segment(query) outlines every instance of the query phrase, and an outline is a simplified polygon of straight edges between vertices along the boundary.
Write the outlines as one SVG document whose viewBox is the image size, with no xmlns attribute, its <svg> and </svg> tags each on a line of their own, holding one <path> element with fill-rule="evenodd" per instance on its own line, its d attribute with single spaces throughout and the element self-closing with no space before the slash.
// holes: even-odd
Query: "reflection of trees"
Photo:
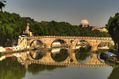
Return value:
<svg viewBox="0 0 119 79">
<path fill-rule="evenodd" d="M 15 60 L 17 59 L 10 58 L 8 58 L 0 62 L 0 79 L 22 79 L 25 75 L 26 72 L 24 67 L 19 63 Z"/>
<path fill-rule="evenodd" d="M 76 53 L 75 56 L 76 54 L 76 59 L 79 60 L 85 60 L 88 56 L 89 58 L 90 54 L 87 50 L 87 52 L 82 51 L 84 52 L 80 52 L 80 50 L 76 50 L 75 53 Z"/>
<path fill-rule="evenodd" d="M 45 52 L 38 50 L 36 51 L 32 51 L 31 50 L 30 55 L 32 58 L 37 60 L 42 58 L 45 54 Z"/>
<path fill-rule="evenodd" d="M 58 67 L 62 68 L 63 67 L 65 66 L 59 66 L 47 65 L 36 64 L 32 64 L 30 65 L 29 66 L 28 71 L 32 73 L 32 74 L 36 74 L 40 72 L 40 71 L 49 70 L 50 71 L 56 69 Z"/>
<path fill-rule="evenodd" d="M 54 55 L 52 53 L 51 56 L 55 61 L 59 62 L 63 61 L 67 58 L 69 54 L 68 55 L 68 50 L 66 49 L 62 49 L 59 51 L 61 52 Z"/>
<path fill-rule="evenodd" d="M 112 72 L 108 78 L 109 79 L 119 79 L 119 68 L 114 68 Z"/>
<path fill-rule="evenodd" d="M 91 46 L 86 46 L 85 48 L 83 47 L 80 48 L 80 52 L 87 52 L 91 50 Z"/>
</svg>

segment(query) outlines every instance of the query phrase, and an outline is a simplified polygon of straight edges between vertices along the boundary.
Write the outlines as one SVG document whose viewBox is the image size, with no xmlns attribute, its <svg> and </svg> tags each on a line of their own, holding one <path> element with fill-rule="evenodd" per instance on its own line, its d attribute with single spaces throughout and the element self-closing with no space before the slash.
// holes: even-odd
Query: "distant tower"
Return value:
<svg viewBox="0 0 119 79">
<path fill-rule="evenodd" d="M 82 18 L 80 25 L 82 25 L 82 27 L 88 27 L 89 25 L 89 24 L 88 20 L 84 18 L 83 20 Z"/>
</svg>

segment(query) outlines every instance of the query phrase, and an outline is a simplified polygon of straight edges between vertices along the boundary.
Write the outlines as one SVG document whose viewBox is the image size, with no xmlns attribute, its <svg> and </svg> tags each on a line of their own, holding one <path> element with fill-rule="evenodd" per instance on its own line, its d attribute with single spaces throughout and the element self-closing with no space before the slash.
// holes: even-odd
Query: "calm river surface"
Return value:
<svg viewBox="0 0 119 79">
<path fill-rule="evenodd" d="M 73 52 L 68 51 L 68 49 L 53 49 L 49 51 L 42 50 L 36 51 L 31 51 L 15 53 L 7 54 L 1 54 L 0 59 L 0 79 L 118 79 L 119 77 L 118 72 L 119 74 L 119 68 L 117 68 L 110 66 L 106 66 L 102 67 L 98 66 L 88 66 L 68 65 L 62 65 L 46 64 L 45 64 L 48 60 L 50 62 L 51 60 L 49 59 L 44 59 L 45 61 L 42 60 L 43 58 L 44 56 L 51 55 L 52 60 L 55 61 L 57 64 L 63 62 L 69 57 L 71 57 L 70 53 L 71 54 Z M 82 53 L 77 50 L 76 49 L 73 53 L 72 57 L 74 54 L 78 62 L 84 63 L 88 62 L 91 57 L 92 53 L 90 52 L 82 52 Z M 44 64 L 39 63 L 29 63 L 30 58 L 34 59 L 35 60 L 40 60 L 42 61 L 40 62 L 44 62 Z M 72 58 L 70 61 L 73 62 Z"/>
<path fill-rule="evenodd" d="M 111 72 L 112 74 L 115 72 L 112 73 L 113 68 L 111 67 L 82 67 L 74 66 L 76 67 L 68 66 L 70 67 L 62 68 L 58 68 L 50 71 L 46 70 L 36 73 L 38 74 L 33 74 L 27 71 L 25 77 L 22 79 L 118 79 L 116 78 L 112 75 L 111 76 Z"/>
</svg>

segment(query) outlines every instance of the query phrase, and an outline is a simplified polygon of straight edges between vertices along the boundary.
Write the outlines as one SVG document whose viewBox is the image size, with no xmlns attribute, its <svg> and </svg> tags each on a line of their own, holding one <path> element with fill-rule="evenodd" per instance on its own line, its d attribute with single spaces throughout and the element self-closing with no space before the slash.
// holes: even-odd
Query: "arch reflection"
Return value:
<svg viewBox="0 0 119 79">
<path fill-rule="evenodd" d="M 45 52 L 40 50 L 35 50 L 37 51 L 30 51 L 30 53 L 29 53 L 31 57 L 35 60 L 40 60 L 38 59 L 44 58 L 42 57 L 46 55 L 46 53 Z"/>
<path fill-rule="evenodd" d="M 64 61 L 70 55 L 68 54 L 68 50 L 66 49 L 59 48 L 58 51 L 53 52 L 52 50 L 55 50 L 55 49 L 53 49 L 51 50 L 51 56 L 53 60 L 55 60 L 56 62 L 61 62 L 61 61 Z M 56 50 L 57 50 L 57 49 Z"/>
<path fill-rule="evenodd" d="M 80 63 L 84 63 L 88 62 L 91 58 L 91 53 L 88 51 L 80 51 L 80 49 L 76 50 L 75 51 L 75 56 L 78 62 Z"/>
</svg>

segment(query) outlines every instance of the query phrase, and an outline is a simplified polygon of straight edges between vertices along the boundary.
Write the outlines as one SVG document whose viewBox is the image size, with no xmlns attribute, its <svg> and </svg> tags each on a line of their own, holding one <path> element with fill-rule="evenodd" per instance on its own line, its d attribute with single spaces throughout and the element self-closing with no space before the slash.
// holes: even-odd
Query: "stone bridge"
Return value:
<svg viewBox="0 0 119 79">
<path fill-rule="evenodd" d="M 19 45 L 25 48 L 30 47 L 31 47 L 32 43 L 37 42 L 38 41 L 44 45 L 45 45 L 46 48 L 51 48 L 52 47 L 52 43 L 59 40 L 64 42 L 64 44 L 73 49 L 77 48 L 76 47 L 77 42 L 83 40 L 84 40 L 91 46 L 91 50 L 93 51 L 97 50 L 99 44 L 103 42 L 107 42 L 112 44 L 113 46 L 114 44 L 113 40 L 109 37 L 87 37 L 73 36 L 31 36 L 29 37 L 19 37 L 18 41 L 18 45 Z"/>
</svg>

